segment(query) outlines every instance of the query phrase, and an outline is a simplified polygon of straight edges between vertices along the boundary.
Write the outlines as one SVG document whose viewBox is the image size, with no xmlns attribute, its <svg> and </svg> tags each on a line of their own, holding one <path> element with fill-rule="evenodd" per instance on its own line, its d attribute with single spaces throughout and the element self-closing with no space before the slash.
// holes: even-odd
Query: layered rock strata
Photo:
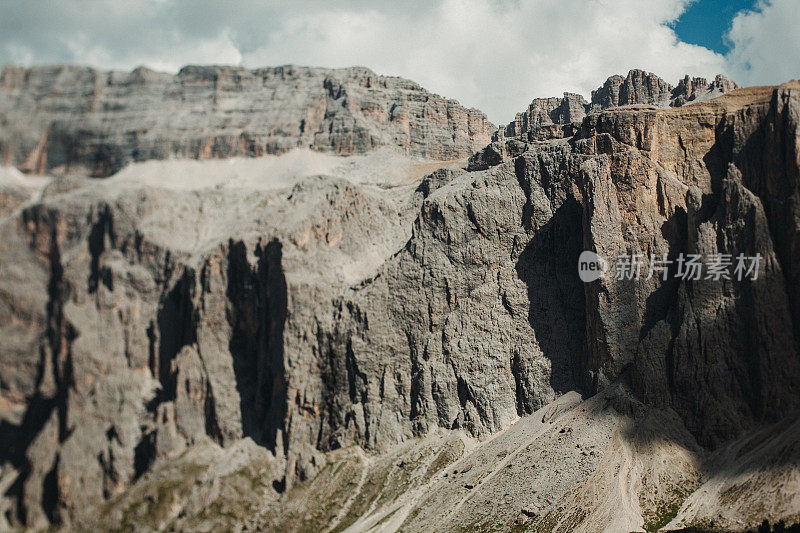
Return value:
<svg viewBox="0 0 800 533">
<path fill-rule="evenodd" d="M 442 160 L 463 159 L 486 144 L 494 128 L 482 113 L 424 90 L 416 83 L 401 78 L 380 76 L 365 68 L 328 69 L 290 66 L 250 70 L 240 67 L 186 66 L 176 76 L 140 68 L 130 72 L 105 72 L 86 67 L 64 66 L 25 68 L 8 65 L 0 68 L 0 162 L 34 173 L 72 172 L 107 177 L 128 163 L 152 159 L 185 158 L 203 159 L 278 154 L 299 147 L 344 154 L 362 153 L 381 146 L 392 146 L 412 156 Z"/>
</svg>

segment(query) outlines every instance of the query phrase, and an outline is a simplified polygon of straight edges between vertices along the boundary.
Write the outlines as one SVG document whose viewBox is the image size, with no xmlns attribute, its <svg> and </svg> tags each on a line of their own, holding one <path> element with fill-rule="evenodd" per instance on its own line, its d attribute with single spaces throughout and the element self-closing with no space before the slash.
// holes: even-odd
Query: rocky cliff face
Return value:
<svg viewBox="0 0 800 533">
<path fill-rule="evenodd" d="M 346 158 L 309 153 L 315 164 L 287 170 L 290 154 L 249 161 L 256 178 L 215 167 L 216 180 L 200 180 L 204 162 L 149 162 L 101 182 L 62 178 L 49 184 L 40 200 L 14 208 L 0 223 L 0 334 L 3 339 L 1 481 L 7 520 L 38 527 L 53 523 L 82 528 L 146 527 L 161 529 L 229 528 L 236 524 L 275 529 L 399 529 L 655 530 L 665 525 L 740 528 L 768 519 L 800 520 L 796 439 L 800 381 L 796 197 L 800 180 L 800 87 L 796 82 L 775 88 L 741 89 L 711 101 L 673 108 L 620 107 L 586 115 L 571 137 L 538 142 L 504 140 L 485 147 L 465 165 L 420 163 L 388 151 Z M 588 248 L 613 261 L 617 254 L 762 254 L 757 280 L 616 279 L 612 274 L 586 285 L 577 276 L 578 255 Z"/>
<path fill-rule="evenodd" d="M 708 100 L 735 89 L 739 85 L 720 74 L 710 84 L 705 78 L 691 78 L 687 75 L 675 88 L 654 74 L 635 69 L 628 72 L 626 77 L 615 75 L 608 78 L 603 86 L 592 92 L 591 101 L 587 103 L 581 95 L 565 92 L 563 98 L 538 98 L 533 100 L 527 111 L 517 114 L 514 121 L 498 131 L 494 136 L 494 140 L 501 138 L 518 138 L 526 141 L 543 140 L 564 137 L 570 137 L 575 134 L 580 123 L 587 114 L 615 107 L 641 104 L 659 107 L 680 106 L 690 103 Z"/>
<path fill-rule="evenodd" d="M 713 81 L 709 82 L 704 78 L 690 78 L 687 74 L 671 92 L 670 106 L 680 106 L 689 103 L 707 100 L 715 98 L 725 93 L 740 88 L 737 84 L 723 75 L 717 75 Z"/>
<path fill-rule="evenodd" d="M 67 66 L 25 68 L 6 65 L 0 69 L 0 161 L 34 173 L 70 172 L 106 176 L 135 161 L 185 157 L 201 159 L 276 154 L 300 147 L 345 154 L 365 152 L 380 146 L 395 146 L 411 156 L 443 160 L 465 158 L 486 144 L 494 128 L 482 113 L 428 92 L 409 80 L 378 75 L 365 68 L 329 69 L 288 66 L 250 70 L 234 67 L 185 66 L 176 76 L 139 68 L 129 73 L 98 71 L 90 68 Z"/>
<path fill-rule="evenodd" d="M 620 106 L 638 104 L 669 105 L 671 94 L 673 90 L 672 86 L 654 74 L 637 69 L 633 69 L 625 76 L 615 75 L 608 78 L 603 86 L 592 92 L 591 99 L 592 104 L 602 109 Z"/>
<path fill-rule="evenodd" d="M 599 379 L 614 378 L 632 364 L 634 387 L 651 402 L 666 402 L 683 416 L 688 428 L 705 444 L 714 444 L 737 434 L 761 417 L 793 409 L 796 398 L 783 394 L 798 387 L 797 330 L 794 321 L 796 267 L 792 265 L 791 237 L 798 229 L 790 214 L 798 167 L 797 88 L 795 84 L 772 91 L 743 90 L 703 106 L 689 106 L 669 113 L 612 111 L 588 118 L 584 124 L 586 134 L 599 138 L 609 133 L 608 164 L 585 169 L 588 178 L 583 194 L 593 198 L 586 214 L 593 229 L 585 243 L 613 257 L 618 251 L 673 256 L 680 253 L 751 255 L 760 254 L 765 260 L 763 275 L 751 284 L 700 280 L 696 283 L 648 284 L 602 283 L 588 289 L 590 331 L 597 341 L 589 347 L 590 358 L 598 367 Z M 620 227 L 613 236 L 605 232 L 610 227 Z M 606 210 L 613 199 L 619 207 Z"/>
</svg>

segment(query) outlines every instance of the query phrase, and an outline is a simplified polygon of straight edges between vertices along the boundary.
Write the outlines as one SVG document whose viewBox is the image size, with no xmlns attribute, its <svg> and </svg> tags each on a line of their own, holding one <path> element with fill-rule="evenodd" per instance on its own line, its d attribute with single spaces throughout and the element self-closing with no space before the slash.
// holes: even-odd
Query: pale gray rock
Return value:
<svg viewBox="0 0 800 533">
<path fill-rule="evenodd" d="M 740 88 L 737 84 L 725 76 L 720 74 L 710 83 L 704 78 L 690 78 L 687 74 L 672 91 L 672 100 L 670 105 L 679 106 L 689 103 L 703 101 L 715 98 L 727 92 Z"/>
<path fill-rule="evenodd" d="M 140 68 L 127 72 L 105 72 L 86 67 L 62 66 L 24 68 L 11 65 L 0 67 L 0 163 L 38 174 L 47 172 L 84 173 L 102 177 L 114 173 L 129 162 L 171 158 L 221 158 L 282 153 L 299 147 L 344 154 L 365 152 L 381 146 L 395 147 L 408 155 L 439 160 L 463 159 L 486 144 L 494 128 L 480 111 L 464 108 L 458 102 L 432 94 L 410 80 L 378 75 L 366 68 L 329 69 L 289 66 L 250 70 L 240 67 L 186 66 L 176 76 Z"/>
<path fill-rule="evenodd" d="M 633 69 L 624 77 L 617 75 L 609 77 L 603 86 L 592 92 L 591 99 L 591 105 L 601 109 L 636 104 L 668 105 L 673 87 L 669 84 L 654 74 L 638 69 Z"/>
<path fill-rule="evenodd" d="M 582 95 L 571 93 L 564 93 L 563 98 L 538 98 L 533 100 L 526 112 L 517 114 L 514 121 L 501 130 L 504 137 L 520 137 L 526 140 L 536 140 L 530 135 L 549 126 L 580 122 L 585 116 L 589 107 Z M 570 136 L 562 134 L 551 138 Z"/>
</svg>

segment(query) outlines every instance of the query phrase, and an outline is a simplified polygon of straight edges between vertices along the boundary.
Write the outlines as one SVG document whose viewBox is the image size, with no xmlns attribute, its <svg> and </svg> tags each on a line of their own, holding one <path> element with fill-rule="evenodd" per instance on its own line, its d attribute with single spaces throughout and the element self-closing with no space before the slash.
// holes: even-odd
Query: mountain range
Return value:
<svg viewBox="0 0 800 533">
<path fill-rule="evenodd" d="M 77 66 L 32 67 L 0 67 L 0 368 L 0 529 L 243 531 L 741 531 L 800 522 L 800 123 L 800 83 L 742 88 L 727 78 L 684 78 L 674 86 L 641 69 L 610 78 L 586 100 L 580 95 L 536 99 L 511 123 L 497 128 L 480 112 L 426 91 L 413 82 L 364 69 L 184 67 L 176 76 L 147 70 L 104 72 Z M 666 276 L 622 278 L 608 274 L 585 284 L 578 276 L 579 256 L 587 249 L 612 263 L 620 256 L 664 257 Z M 679 256 L 760 258 L 753 277 L 679 277 Z"/>
</svg>

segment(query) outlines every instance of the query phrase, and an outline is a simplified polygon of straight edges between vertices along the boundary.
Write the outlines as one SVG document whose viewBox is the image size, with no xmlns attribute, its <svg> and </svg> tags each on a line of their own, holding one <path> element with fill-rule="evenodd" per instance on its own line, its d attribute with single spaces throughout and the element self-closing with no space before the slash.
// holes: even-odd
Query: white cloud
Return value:
<svg viewBox="0 0 800 533">
<path fill-rule="evenodd" d="M 732 51 L 727 55 L 728 70 L 733 78 L 745 85 L 764 84 L 776 84 L 800 77 L 800 4 L 795 0 L 773 0 L 769 2 L 762 0 L 757 4 L 757 10 L 740 12 L 734 19 L 728 37 L 732 45 Z"/>
<path fill-rule="evenodd" d="M 770 5 L 762 4 L 763 14 L 747 14 L 737 17 L 730 35 L 735 47 L 728 59 L 703 47 L 681 43 L 670 26 L 691 0 L 429 0 L 348 0 L 240 1 L 235 4 L 213 0 L 68 0 L 62 1 L 32 0 L 0 4 L 0 62 L 40 63 L 73 62 L 108 68 L 131 68 L 141 64 L 173 72 L 186 63 L 228 63 L 255 67 L 291 63 L 325 66 L 365 65 L 382 74 L 399 75 L 415 80 L 429 89 L 485 111 L 494 122 L 507 122 L 534 97 L 559 95 L 566 90 L 587 95 L 610 75 L 642 67 L 674 83 L 685 74 L 708 76 L 727 71 L 746 83 L 783 81 L 788 76 L 798 52 L 796 0 L 777 0 Z M 789 55 L 768 49 L 778 38 L 791 43 Z"/>
<path fill-rule="evenodd" d="M 320 4 L 316 10 L 291 13 L 285 24 L 263 46 L 242 55 L 244 63 L 251 66 L 284 62 L 338 66 L 361 64 L 380 72 L 410 77 L 427 88 L 484 110 L 492 120 L 506 122 L 526 106 L 534 96 L 550 96 L 572 91 L 587 95 L 610 75 L 638 67 L 648 69 L 673 82 L 685 74 L 712 76 L 723 69 L 723 57 L 702 47 L 681 43 L 667 24 L 679 16 L 687 2 L 683 0 L 654 0 L 646 3 L 636 0 L 533 0 L 517 2 L 500 2 L 489 0 L 442 0 L 420 18 L 412 14 L 387 14 L 377 9 L 355 12 Z"/>
<path fill-rule="evenodd" d="M 179 42 L 170 47 L 170 51 L 168 55 L 156 53 L 145 53 L 129 58 L 120 58 L 114 55 L 113 51 L 96 44 L 84 34 L 80 34 L 65 40 L 65 45 L 73 57 L 81 58 L 80 63 L 107 68 L 129 69 L 139 65 L 146 65 L 155 70 L 175 72 L 182 66 L 191 63 L 197 63 L 199 58 L 203 58 L 202 63 L 225 64 L 241 64 L 242 57 L 240 52 L 227 35 L 221 35 L 216 37 L 199 39 L 188 43 Z"/>
</svg>

